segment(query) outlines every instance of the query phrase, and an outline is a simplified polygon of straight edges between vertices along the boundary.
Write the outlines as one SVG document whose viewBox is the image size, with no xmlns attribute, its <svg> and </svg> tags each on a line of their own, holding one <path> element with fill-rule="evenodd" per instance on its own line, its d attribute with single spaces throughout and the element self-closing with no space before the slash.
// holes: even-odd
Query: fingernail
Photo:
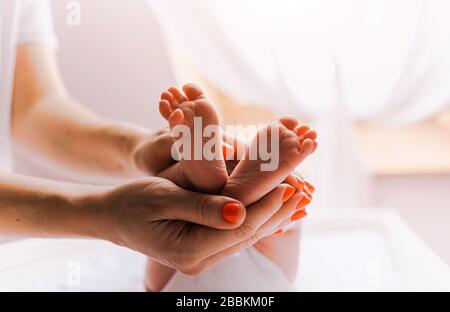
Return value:
<svg viewBox="0 0 450 312">
<path fill-rule="evenodd" d="M 310 132 L 310 128 L 308 127 L 299 127 L 298 135 L 301 136 L 305 135 L 309 130 Z"/>
<path fill-rule="evenodd" d="M 305 184 L 308 189 L 311 193 L 314 193 L 316 189 L 315 188 L 312 184 L 307 181 L 305 181 Z"/>
<path fill-rule="evenodd" d="M 281 229 L 280 229 L 273 234 L 275 235 L 281 235 L 285 232 Z"/>
<path fill-rule="evenodd" d="M 286 203 L 294 194 L 296 190 L 294 187 L 289 186 L 285 191 L 283 195 L 283 203 Z"/>
<path fill-rule="evenodd" d="M 311 203 L 311 200 L 306 197 L 303 197 L 300 201 L 297 206 L 297 209 L 301 209 L 306 207 L 307 206 Z"/>
<path fill-rule="evenodd" d="M 292 222 L 295 222 L 306 217 L 307 216 L 307 212 L 303 210 L 299 211 L 292 216 L 291 219 Z"/>
<path fill-rule="evenodd" d="M 234 224 L 238 222 L 239 217 L 240 205 L 237 203 L 227 203 L 223 208 L 223 217 L 225 221 L 231 224 Z"/>
</svg>

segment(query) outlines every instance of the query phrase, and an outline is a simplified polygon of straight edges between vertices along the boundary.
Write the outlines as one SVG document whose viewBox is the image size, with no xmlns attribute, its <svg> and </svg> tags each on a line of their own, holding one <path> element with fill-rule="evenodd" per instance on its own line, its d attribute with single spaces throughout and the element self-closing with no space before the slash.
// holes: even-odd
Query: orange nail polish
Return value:
<svg viewBox="0 0 450 312">
<path fill-rule="evenodd" d="M 238 222 L 239 217 L 240 205 L 237 203 L 227 203 L 223 208 L 223 217 L 225 221 L 231 224 L 234 224 Z"/>
<path fill-rule="evenodd" d="M 301 210 L 294 214 L 291 218 L 292 222 L 295 222 L 306 217 L 307 216 L 307 212 L 303 210 Z"/>
<path fill-rule="evenodd" d="M 306 134 L 310 129 L 308 126 L 300 126 L 302 127 L 298 127 L 298 132 L 297 132 L 299 136 L 302 136 Z"/>
<path fill-rule="evenodd" d="M 223 156 L 226 157 L 230 155 L 233 155 L 234 153 L 234 148 L 230 145 L 224 142 L 222 146 L 222 148 Z"/>
<path fill-rule="evenodd" d="M 311 200 L 306 197 L 305 197 L 301 199 L 297 206 L 297 209 L 301 209 L 307 206 L 311 203 Z"/>
<path fill-rule="evenodd" d="M 281 235 L 285 232 L 281 229 L 280 229 L 273 234 L 277 235 Z"/>
<path fill-rule="evenodd" d="M 224 144 L 222 147 L 223 156 L 226 157 L 227 155 L 227 148 Z"/>
<path fill-rule="evenodd" d="M 312 184 L 307 181 L 305 181 L 305 184 L 307 188 L 308 188 L 311 193 L 314 193 L 316 189 L 315 188 Z"/>
<path fill-rule="evenodd" d="M 296 190 L 296 189 L 290 186 L 285 190 L 285 191 L 283 195 L 283 202 L 286 203 L 294 194 Z"/>
</svg>

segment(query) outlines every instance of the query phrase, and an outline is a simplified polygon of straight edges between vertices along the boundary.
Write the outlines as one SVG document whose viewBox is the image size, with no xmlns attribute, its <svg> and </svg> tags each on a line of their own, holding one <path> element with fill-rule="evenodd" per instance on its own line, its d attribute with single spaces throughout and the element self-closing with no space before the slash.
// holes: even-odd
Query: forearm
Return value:
<svg viewBox="0 0 450 312">
<path fill-rule="evenodd" d="M 13 133 L 15 139 L 20 145 L 37 153 L 38 157 L 60 166 L 90 174 L 120 177 L 129 177 L 136 176 L 139 172 L 132 160 L 134 151 L 141 142 L 155 136 L 152 132 L 143 128 L 102 118 L 84 108 L 82 105 L 65 96 L 59 96 L 52 98 L 45 98 L 33 105 L 29 111 L 23 112 L 19 122 L 14 124 Z"/>
<path fill-rule="evenodd" d="M 95 222 L 98 211 L 91 205 L 80 205 L 82 197 L 99 189 L 95 187 L 53 182 L 45 180 L 26 177 L 13 174 L 0 172 L 0 235 L 13 235 L 43 237 L 61 236 L 68 237 L 97 237 Z"/>
<path fill-rule="evenodd" d="M 57 65 L 54 51 L 43 45 L 35 45 L 29 44 L 19 46 L 17 50 L 17 59 L 15 71 L 12 113 L 12 133 L 16 143 L 32 152 L 30 154 L 54 165 L 59 165 L 63 168 L 68 168 L 87 175 L 102 175 L 120 177 L 130 177 L 137 174 L 134 162 L 130 160 L 133 150 L 140 141 L 153 134 L 148 130 L 120 122 L 115 122 L 98 116 L 70 97 L 65 87 Z"/>
</svg>

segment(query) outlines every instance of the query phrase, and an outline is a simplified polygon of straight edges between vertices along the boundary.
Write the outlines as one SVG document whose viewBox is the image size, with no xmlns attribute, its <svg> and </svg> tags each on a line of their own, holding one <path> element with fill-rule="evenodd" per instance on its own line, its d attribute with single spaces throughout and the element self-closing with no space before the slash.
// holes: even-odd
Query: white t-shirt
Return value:
<svg viewBox="0 0 450 312">
<path fill-rule="evenodd" d="M 11 162 L 10 157 L 10 127 L 11 97 L 13 79 L 15 64 L 16 45 L 24 43 L 45 43 L 55 47 L 56 43 L 56 37 L 53 29 L 53 25 L 50 8 L 48 0 L 0 0 L 0 170 L 6 170 L 10 169 Z"/>
</svg>

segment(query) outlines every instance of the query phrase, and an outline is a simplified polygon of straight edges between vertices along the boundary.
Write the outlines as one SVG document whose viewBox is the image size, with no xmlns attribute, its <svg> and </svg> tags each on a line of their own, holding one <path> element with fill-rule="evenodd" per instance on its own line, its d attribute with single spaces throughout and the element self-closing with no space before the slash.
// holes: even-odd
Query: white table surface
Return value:
<svg viewBox="0 0 450 312">
<path fill-rule="evenodd" d="M 321 214 L 315 213 L 305 222 L 301 250 L 299 278 L 297 284 L 300 291 L 450 291 L 450 269 L 397 215 L 388 210 L 362 209 L 339 209 L 325 209 Z M 133 252 L 105 242 L 90 240 L 66 240 L 29 239 L 0 246 L 0 291 L 143 291 L 143 272 L 146 258 Z"/>
</svg>

